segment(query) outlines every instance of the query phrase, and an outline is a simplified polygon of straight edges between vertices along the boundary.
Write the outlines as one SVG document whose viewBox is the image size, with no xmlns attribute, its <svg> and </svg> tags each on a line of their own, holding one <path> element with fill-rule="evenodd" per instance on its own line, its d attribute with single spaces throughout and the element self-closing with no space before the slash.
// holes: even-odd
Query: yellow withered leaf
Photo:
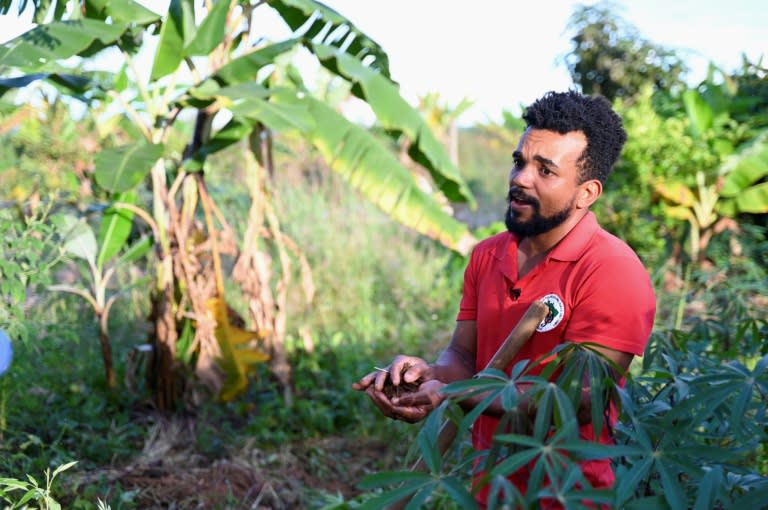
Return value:
<svg viewBox="0 0 768 510">
<path fill-rule="evenodd" d="M 249 331 L 231 324 L 229 317 L 227 303 L 221 298 L 214 298 L 207 301 L 208 308 L 217 324 L 215 330 L 215 335 L 219 345 L 221 357 L 216 360 L 219 367 L 224 374 L 225 379 L 219 395 L 222 400 L 228 401 L 247 389 L 248 380 L 247 376 L 253 365 L 269 360 L 269 355 L 260 350 L 248 345 L 255 339 L 264 338 L 259 332 Z"/>
<path fill-rule="evenodd" d="M 696 198 L 693 192 L 682 182 L 669 179 L 658 178 L 653 183 L 655 190 L 664 198 L 674 204 L 677 204 L 686 207 L 690 207 L 695 203 Z"/>
<path fill-rule="evenodd" d="M 692 212 L 689 208 L 682 206 L 669 206 L 664 210 L 669 217 L 681 220 L 693 220 L 694 217 Z"/>
</svg>

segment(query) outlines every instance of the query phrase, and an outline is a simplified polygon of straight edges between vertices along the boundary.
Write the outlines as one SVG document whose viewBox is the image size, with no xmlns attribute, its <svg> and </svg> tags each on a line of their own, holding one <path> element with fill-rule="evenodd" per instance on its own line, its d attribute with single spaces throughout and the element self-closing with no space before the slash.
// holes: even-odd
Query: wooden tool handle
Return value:
<svg viewBox="0 0 768 510">
<path fill-rule="evenodd" d="M 534 301 L 529 307 L 488 363 L 485 368 L 493 368 L 501 370 L 505 370 L 520 350 L 531 337 L 540 323 L 544 320 L 549 312 L 548 306 L 540 301 Z M 437 440 L 437 446 L 441 457 L 448 450 L 453 443 L 458 431 L 457 426 L 452 420 L 445 420 L 440 429 Z M 408 496 L 390 506 L 389 510 L 403 510 L 412 497 Z M 426 471 L 426 464 L 420 455 L 410 471 Z"/>
<path fill-rule="evenodd" d="M 549 312 L 548 306 L 544 303 L 540 301 L 534 301 L 529 307 L 486 366 L 486 369 L 492 368 L 504 371 L 510 363 L 533 334 L 538 326 L 546 317 Z"/>
</svg>

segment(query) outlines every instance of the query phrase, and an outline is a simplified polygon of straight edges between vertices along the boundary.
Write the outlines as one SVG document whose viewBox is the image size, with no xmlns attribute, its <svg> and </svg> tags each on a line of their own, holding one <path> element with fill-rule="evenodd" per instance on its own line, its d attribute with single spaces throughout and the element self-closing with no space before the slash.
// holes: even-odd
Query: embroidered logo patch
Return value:
<svg viewBox="0 0 768 510">
<path fill-rule="evenodd" d="M 556 294 L 548 294 L 539 300 L 548 306 L 549 312 L 545 319 L 540 323 L 536 330 L 539 332 L 546 332 L 551 330 L 558 326 L 564 317 L 564 305 L 560 297 Z"/>
</svg>

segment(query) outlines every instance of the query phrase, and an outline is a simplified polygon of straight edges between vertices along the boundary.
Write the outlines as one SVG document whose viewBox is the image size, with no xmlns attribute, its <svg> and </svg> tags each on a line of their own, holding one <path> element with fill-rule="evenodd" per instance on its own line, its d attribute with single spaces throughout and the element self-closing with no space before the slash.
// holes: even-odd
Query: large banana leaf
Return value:
<svg viewBox="0 0 768 510">
<path fill-rule="evenodd" d="M 653 180 L 652 184 L 657 193 L 673 204 L 688 208 L 692 207 L 696 201 L 696 197 L 693 191 L 681 181 L 673 179 L 667 179 L 659 177 Z"/>
<path fill-rule="evenodd" d="M 361 97 L 368 102 L 385 128 L 404 133 L 414 142 L 411 147 L 410 156 L 429 171 L 433 180 L 443 194 L 450 200 L 456 202 L 469 202 L 473 207 L 475 202 L 471 192 L 442 146 L 437 140 L 420 114 L 401 97 L 395 84 L 371 68 L 364 65 L 354 58 L 329 46 L 321 45 L 312 45 L 321 61 L 336 63 L 332 66 L 338 70 L 340 75 L 349 80 L 362 90 Z M 290 50 L 297 44 L 297 40 L 291 40 L 271 45 L 234 60 L 219 70 L 207 84 L 203 84 L 199 90 L 192 92 L 198 98 L 214 80 L 222 85 L 259 87 L 263 92 L 264 88 L 252 82 L 259 70 L 273 61 L 275 57 Z"/>
<path fill-rule="evenodd" d="M 63 234 L 63 247 L 65 252 L 87 261 L 93 266 L 95 263 L 98 247 L 96 237 L 92 229 L 84 219 L 76 217 L 70 214 L 61 214 L 63 215 L 54 216 L 53 221 Z"/>
<path fill-rule="evenodd" d="M 157 80 L 176 71 L 185 57 L 200 56 L 206 56 L 224 41 L 227 18 L 230 11 L 231 0 L 219 0 L 214 3 L 211 10 L 198 26 L 195 20 L 195 10 L 193 0 L 171 0 L 167 17 L 161 28 L 159 41 L 156 51 L 151 73 L 151 80 Z"/>
<path fill-rule="evenodd" d="M 84 3 L 86 17 L 94 19 L 106 20 L 108 18 L 115 22 L 126 23 L 137 23 L 141 25 L 145 25 L 157 21 L 160 17 L 160 15 L 138 3 L 131 0 L 85 0 Z"/>
<path fill-rule="evenodd" d="M 723 184 L 720 193 L 724 199 L 719 212 L 732 216 L 740 212 L 760 214 L 768 212 L 768 182 L 764 182 L 768 176 L 768 131 L 765 131 L 751 143 L 743 147 L 726 162 L 722 169 L 724 175 Z"/>
<path fill-rule="evenodd" d="M 683 100 L 694 136 L 699 137 L 705 132 L 712 127 L 714 118 L 714 113 L 712 109 L 698 91 L 694 89 L 690 89 L 683 93 Z"/>
<path fill-rule="evenodd" d="M 332 9 L 319 2 L 312 0 L 268 0 L 268 4 L 277 11 L 290 28 L 307 43 L 312 41 L 319 42 L 340 49 L 360 60 L 364 59 L 370 67 L 389 79 L 390 75 L 388 56 L 381 46 L 361 31 L 347 19 Z"/>
<path fill-rule="evenodd" d="M 255 84 L 221 88 L 210 99 L 216 99 L 233 113 L 239 131 L 243 124 L 252 125 L 259 121 L 275 131 L 297 131 L 309 139 L 320 152 L 332 168 L 375 205 L 401 223 L 463 254 L 468 252 L 474 241 L 466 226 L 447 213 L 435 199 L 420 189 L 411 172 L 402 165 L 389 149 L 364 128 L 353 123 L 330 107 L 308 95 L 291 89 L 272 90 L 271 100 L 265 97 L 268 90 Z M 207 151 L 228 145 L 232 138 L 226 128 L 213 136 L 203 149 Z"/>
<path fill-rule="evenodd" d="M 76 20 L 58 21 L 38 26 L 18 37 L 0 46 L 0 65 L 31 70 L 41 69 L 48 63 L 69 58 L 78 55 L 95 43 L 108 44 L 114 43 L 129 28 L 127 24 L 119 23 L 108 24 L 101 21 L 84 18 Z"/>
<path fill-rule="evenodd" d="M 758 214 L 768 213 L 768 181 L 757 185 L 752 186 L 745 190 L 739 195 L 733 199 L 735 202 L 735 212 Z M 727 204 L 723 206 L 728 207 Z"/>
<path fill-rule="evenodd" d="M 40 80 L 46 80 L 57 86 L 65 89 L 69 92 L 75 95 L 79 95 L 88 91 L 91 80 L 87 77 L 64 73 L 36 73 L 12 78 L 0 79 L 0 96 L 12 89 L 25 87 L 34 82 Z"/>
<path fill-rule="evenodd" d="M 725 174 L 721 195 L 728 197 L 735 196 L 768 175 L 768 130 L 759 136 L 751 143 L 746 145 L 730 158 L 724 166 L 721 173 Z"/>
<path fill-rule="evenodd" d="M 96 169 L 95 174 L 96 182 L 103 188 L 111 192 L 122 193 L 130 190 L 140 183 L 149 172 L 154 164 L 162 155 L 164 147 L 162 144 L 148 144 L 141 142 L 101 151 L 95 158 Z"/>
<path fill-rule="evenodd" d="M 211 10 L 196 30 L 193 37 L 186 45 L 184 49 L 185 56 L 206 56 L 224 40 L 227 18 L 232 0 L 218 0 L 213 5 Z"/>
<path fill-rule="evenodd" d="M 321 44 L 313 44 L 312 47 L 315 54 L 326 66 L 337 69 L 339 74 L 353 83 L 353 91 L 360 90 L 357 95 L 369 104 L 384 128 L 404 133 L 413 143 L 409 151 L 410 156 L 429 171 L 435 183 L 448 199 L 455 202 L 467 202 L 474 208 L 475 202 L 471 192 L 443 147 L 437 140 L 420 114 L 405 101 L 395 84 L 373 69 L 362 64 L 359 60 L 333 47 Z"/>
<path fill-rule="evenodd" d="M 299 43 L 299 39 L 291 39 L 263 47 L 239 57 L 233 60 L 218 70 L 211 78 L 222 85 L 234 85 L 253 81 L 260 70 L 265 66 L 274 63 L 276 57 L 285 53 L 291 50 Z"/>
<path fill-rule="evenodd" d="M 151 80 L 157 80 L 176 71 L 184 57 L 184 46 L 193 39 L 195 29 L 194 16 L 194 6 L 192 0 L 171 0 L 167 17 L 161 27 L 160 36 L 151 72 Z"/>
<path fill-rule="evenodd" d="M 399 222 L 463 254 L 468 252 L 474 241 L 466 226 L 445 212 L 439 203 L 420 189 L 409 171 L 401 165 L 394 155 L 365 129 L 349 121 L 324 103 L 309 96 L 300 98 L 295 95 L 282 94 L 276 98 L 278 103 L 289 106 L 299 106 L 303 104 L 312 122 L 312 129 L 305 134 L 328 162 L 333 170 L 341 175 L 368 199 Z"/>
<path fill-rule="evenodd" d="M 410 156 L 429 171 L 434 182 L 450 201 L 467 202 L 474 208 L 476 204 L 471 192 L 442 146 L 436 139 L 418 112 L 411 107 L 401 96 L 397 87 L 390 77 L 388 59 L 383 49 L 369 37 L 360 31 L 348 20 L 323 4 L 312 0 L 269 0 L 268 4 L 275 8 L 308 49 L 317 56 L 324 68 L 352 82 L 352 93 L 370 105 L 383 127 L 397 133 L 403 133 L 413 142 L 409 151 Z"/>
</svg>

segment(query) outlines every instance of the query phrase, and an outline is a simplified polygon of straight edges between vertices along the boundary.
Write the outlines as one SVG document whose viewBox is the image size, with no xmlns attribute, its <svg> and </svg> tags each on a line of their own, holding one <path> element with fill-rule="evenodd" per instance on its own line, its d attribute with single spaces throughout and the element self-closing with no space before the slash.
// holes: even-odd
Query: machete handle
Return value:
<svg viewBox="0 0 768 510">
<path fill-rule="evenodd" d="M 485 368 L 488 369 L 492 368 L 504 371 L 518 353 L 533 334 L 538 326 L 547 316 L 549 312 L 549 307 L 541 301 L 538 300 L 531 303 L 525 313 L 498 349 Z"/>
</svg>

